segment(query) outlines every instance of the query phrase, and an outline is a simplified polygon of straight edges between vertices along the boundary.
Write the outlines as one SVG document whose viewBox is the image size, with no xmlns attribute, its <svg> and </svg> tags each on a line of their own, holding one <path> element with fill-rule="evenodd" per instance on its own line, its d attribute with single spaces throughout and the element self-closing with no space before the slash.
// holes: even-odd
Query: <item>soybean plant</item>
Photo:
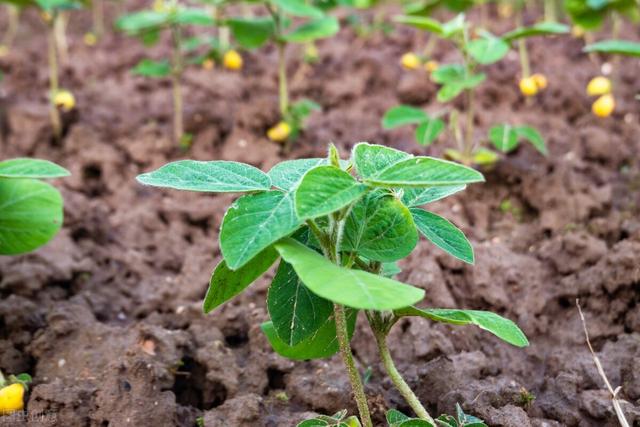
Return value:
<svg viewBox="0 0 640 427">
<path fill-rule="evenodd" d="M 386 130 L 409 124 L 416 125 L 415 138 L 420 145 L 427 146 L 436 140 L 446 127 L 443 117 L 448 115 L 448 123 L 456 148 L 446 149 L 446 155 L 450 158 L 468 165 L 485 165 L 495 163 L 498 159 L 497 153 L 477 143 L 475 132 L 475 90 L 488 78 L 484 72 L 479 71 L 480 67 L 500 61 L 508 52 L 514 42 L 532 36 L 558 34 L 567 32 L 568 28 L 561 24 L 547 22 L 528 27 L 520 27 L 501 36 L 497 36 L 485 30 L 474 30 L 462 13 L 455 18 L 445 23 L 423 16 L 398 16 L 396 21 L 430 32 L 454 45 L 460 53 L 461 63 L 443 64 L 433 71 L 431 77 L 433 81 L 441 86 L 437 94 L 437 100 L 441 103 L 449 103 L 462 94 L 466 95 L 465 106 L 465 125 L 460 124 L 460 111 L 452 106 L 444 108 L 431 116 L 421 109 L 404 105 L 394 107 L 387 111 L 382 120 L 382 125 Z M 543 137 L 535 128 L 526 125 L 500 124 L 489 129 L 488 138 L 496 149 L 506 154 L 518 147 L 521 140 L 527 140 L 540 152 L 546 156 L 547 150 Z M 471 35 L 476 33 L 478 37 L 472 40 Z"/>
<path fill-rule="evenodd" d="M 327 358 L 339 352 L 345 365 L 363 426 L 372 427 L 372 422 L 362 380 L 355 364 L 350 345 L 357 316 L 362 312 L 371 327 L 384 366 L 393 383 L 419 418 L 431 424 L 435 422 L 399 373 L 390 354 L 386 336 L 401 318 L 412 316 L 458 325 L 474 324 L 517 346 L 527 346 L 528 340 L 513 322 L 490 312 L 441 308 L 420 308 L 414 305 L 424 298 L 424 290 L 391 278 L 398 270 L 396 262 L 410 254 L 418 243 L 420 233 L 442 250 L 467 263 L 474 263 L 473 249 L 461 230 L 446 219 L 420 207 L 463 190 L 466 185 L 483 181 L 482 173 L 462 165 L 425 156 L 415 156 L 384 146 L 359 143 L 354 148 L 348 161 L 340 159 L 338 151 L 332 144 L 328 157 L 283 161 L 266 173 L 250 165 L 227 161 L 176 161 L 137 178 L 142 184 L 183 190 L 224 193 L 231 192 L 245 193 L 227 210 L 220 228 L 219 243 L 223 258 L 213 272 L 203 306 L 207 314 L 238 295 L 280 259 L 267 296 L 267 308 L 271 319 L 260 326 L 274 350 L 282 356 L 296 360 Z"/>
<path fill-rule="evenodd" d="M 16 255 L 30 252 L 47 243 L 55 236 L 62 226 L 63 218 L 63 200 L 57 188 L 41 180 L 69 176 L 69 171 L 49 161 L 25 158 L 18 158 L 0 162 L 0 255 Z"/>
</svg>

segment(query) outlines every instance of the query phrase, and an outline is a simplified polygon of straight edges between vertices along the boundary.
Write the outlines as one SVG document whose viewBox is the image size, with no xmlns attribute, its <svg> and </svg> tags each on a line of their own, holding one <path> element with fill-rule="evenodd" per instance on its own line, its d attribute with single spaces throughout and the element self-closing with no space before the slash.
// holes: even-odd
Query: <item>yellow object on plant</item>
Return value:
<svg viewBox="0 0 640 427">
<path fill-rule="evenodd" d="M 5 45 L 0 45 L 0 58 L 7 56 L 7 55 L 9 51 L 9 47 Z"/>
<path fill-rule="evenodd" d="M 91 32 L 89 32 L 84 34 L 83 39 L 85 45 L 90 46 L 95 46 L 97 42 L 97 38 L 95 34 Z"/>
<path fill-rule="evenodd" d="M 71 111 L 75 106 L 76 101 L 74 95 L 70 91 L 66 90 L 58 90 L 53 96 L 53 102 L 55 106 L 61 109 L 66 112 Z"/>
<path fill-rule="evenodd" d="M 425 70 L 431 73 L 437 70 L 439 66 L 439 65 L 438 61 L 432 60 L 430 60 L 426 62 L 424 66 Z"/>
<path fill-rule="evenodd" d="M 232 70 L 238 70 L 242 68 L 243 64 L 243 60 L 241 55 L 237 51 L 233 50 L 228 50 L 223 57 L 223 64 L 225 68 Z"/>
<path fill-rule="evenodd" d="M 0 389 L 0 414 L 3 415 L 10 414 L 14 412 L 22 410 L 24 407 L 24 397 L 25 389 L 23 385 L 19 383 L 15 383 L 8 386 L 6 386 Z"/>
<path fill-rule="evenodd" d="M 202 65 L 203 69 L 208 70 L 212 70 L 215 66 L 215 62 L 211 59 L 205 59 L 202 63 Z"/>
<path fill-rule="evenodd" d="M 539 90 L 535 80 L 531 77 L 527 77 L 521 79 L 519 83 L 519 87 L 522 94 L 526 96 L 533 96 L 537 94 Z"/>
<path fill-rule="evenodd" d="M 607 78 L 603 76 L 599 76 L 594 78 L 588 83 L 586 91 L 589 96 L 598 96 L 607 94 L 611 93 L 612 86 L 611 81 Z"/>
<path fill-rule="evenodd" d="M 604 118 L 609 117 L 613 112 L 615 108 L 615 100 L 612 94 L 604 94 L 597 99 L 592 105 L 592 111 L 596 116 Z"/>
<path fill-rule="evenodd" d="M 582 26 L 578 25 L 574 25 L 571 29 L 571 35 L 575 38 L 580 38 L 584 37 L 585 33 L 585 29 Z"/>
<path fill-rule="evenodd" d="M 546 89 L 548 85 L 548 81 L 545 75 L 540 73 L 536 73 L 531 76 L 531 77 L 534 81 L 536 85 L 539 90 L 542 90 Z"/>
<path fill-rule="evenodd" d="M 163 12 L 167 10 L 167 8 L 164 0 L 154 0 L 152 8 L 155 12 Z"/>
<path fill-rule="evenodd" d="M 410 70 L 414 70 L 420 67 L 421 63 L 420 58 L 415 54 L 410 52 L 402 55 L 400 62 L 403 67 Z"/>
<path fill-rule="evenodd" d="M 291 133 L 291 127 L 287 122 L 281 121 L 276 125 L 271 128 L 267 131 L 267 137 L 271 140 L 275 142 L 283 142 L 288 138 Z"/>
<path fill-rule="evenodd" d="M 52 16 L 49 12 L 43 11 L 40 14 L 40 15 L 44 22 L 48 23 L 52 21 Z"/>
</svg>

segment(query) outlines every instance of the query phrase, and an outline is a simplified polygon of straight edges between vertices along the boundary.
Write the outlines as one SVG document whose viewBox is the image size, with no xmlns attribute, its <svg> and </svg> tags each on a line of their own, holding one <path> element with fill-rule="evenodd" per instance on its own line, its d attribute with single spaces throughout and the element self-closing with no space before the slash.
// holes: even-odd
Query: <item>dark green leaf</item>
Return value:
<svg viewBox="0 0 640 427">
<path fill-rule="evenodd" d="M 160 27 L 168 23 L 169 19 L 169 14 L 165 12 L 159 12 L 148 10 L 137 12 L 119 18 L 116 22 L 116 27 L 123 31 L 131 33 L 136 33 Z"/>
<path fill-rule="evenodd" d="M 200 9 L 188 8 L 178 8 L 172 16 L 172 23 L 180 25 L 201 25 L 206 26 L 215 24 L 215 20 L 213 18 L 212 13 L 205 10 Z"/>
<path fill-rule="evenodd" d="M 520 38 L 526 38 L 536 36 L 540 36 L 564 34 L 568 33 L 570 29 L 567 25 L 555 22 L 541 22 L 529 27 L 521 27 L 514 30 L 503 35 L 502 39 L 509 43 Z"/>
<path fill-rule="evenodd" d="M 444 121 L 438 118 L 434 118 L 422 123 L 416 128 L 415 137 L 419 145 L 427 146 L 434 142 L 441 133 L 445 128 L 445 124 Z"/>
<path fill-rule="evenodd" d="M 314 335 L 333 313 L 333 304 L 329 301 L 316 295 L 307 288 L 302 282 L 291 265 L 285 262 L 281 262 L 277 272 L 269 289 L 267 299 L 267 304 L 270 317 L 279 338 L 289 346 L 293 346 Z"/>
<path fill-rule="evenodd" d="M 516 131 L 512 126 L 507 124 L 493 126 L 489 131 L 489 139 L 497 149 L 501 151 L 506 153 L 511 151 L 515 149 L 518 145 L 518 135 Z"/>
<path fill-rule="evenodd" d="M 209 287 L 204 300 L 203 307 L 204 313 L 208 313 L 239 294 L 259 277 L 268 270 L 279 256 L 279 255 L 272 246 L 264 250 L 241 268 L 234 270 L 229 269 L 224 259 L 218 264 L 211 277 Z"/>
<path fill-rule="evenodd" d="M 285 41 L 296 43 L 307 43 L 316 40 L 332 36 L 339 31 L 339 24 L 336 18 L 331 16 L 324 17 L 311 20 L 299 26 L 290 32 L 282 36 Z"/>
<path fill-rule="evenodd" d="M 230 28 L 233 36 L 240 46 L 247 49 L 254 49 L 259 47 L 266 43 L 275 33 L 275 25 L 273 19 L 269 17 L 254 17 L 252 18 L 235 18 L 227 19 L 226 22 Z"/>
<path fill-rule="evenodd" d="M 548 151 L 544 140 L 542 136 L 535 128 L 528 126 L 519 126 L 514 129 L 519 138 L 521 138 L 531 143 L 538 151 L 544 155 L 548 155 Z"/>
<path fill-rule="evenodd" d="M 165 77 L 171 74 L 171 63 L 167 60 L 156 61 L 149 59 L 143 59 L 131 70 L 135 74 L 147 77 Z"/>
<path fill-rule="evenodd" d="M 402 15 L 404 16 L 396 16 L 392 19 L 396 22 L 407 25 L 436 34 L 437 35 L 442 35 L 443 31 L 442 26 L 439 22 L 431 18 L 424 16 L 420 16 L 412 15 L 408 16 Z"/>
</svg>

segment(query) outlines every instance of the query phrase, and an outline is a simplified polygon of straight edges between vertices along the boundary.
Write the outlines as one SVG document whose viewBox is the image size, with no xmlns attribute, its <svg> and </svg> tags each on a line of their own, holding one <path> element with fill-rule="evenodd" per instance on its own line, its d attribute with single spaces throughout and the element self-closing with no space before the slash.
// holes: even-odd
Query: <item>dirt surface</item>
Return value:
<svg viewBox="0 0 640 427">
<path fill-rule="evenodd" d="M 17 47 L 0 62 L 5 78 L 2 84 L 0 157 L 29 156 L 51 159 L 69 168 L 74 176 L 56 182 L 65 199 L 65 227 L 52 243 L 31 255 L 0 258 L 0 368 L 5 372 L 30 372 L 35 379 L 26 406 L 31 413 L 46 413 L 42 420 L 11 421 L 12 425 L 89 426 L 193 426 L 202 415 L 206 426 L 291 426 L 313 412 L 332 413 L 343 408 L 355 409 L 340 359 L 295 363 L 274 355 L 258 326 L 266 317 L 266 279 L 212 315 L 204 316 L 200 309 L 210 274 L 220 255 L 216 234 L 230 197 L 143 188 L 133 180 L 136 175 L 178 158 L 239 160 L 267 169 L 284 158 L 279 146 L 267 142 L 263 132 L 277 121 L 276 56 L 272 47 L 246 54 L 242 73 L 192 68 L 186 74 L 186 123 L 195 140 L 191 150 L 184 154 L 169 141 L 171 112 L 169 83 L 132 76 L 128 70 L 144 55 L 141 44 L 112 33 L 94 49 L 81 44 L 81 35 L 89 27 L 89 14 L 75 14 L 70 25 L 70 61 L 63 66 L 62 85 L 75 93 L 79 108 L 67 117 L 63 142 L 52 142 L 45 96 L 47 83 L 45 41 L 36 13 L 25 14 Z M 536 125 L 546 137 L 551 153 L 546 159 L 526 145 L 486 172 L 487 182 L 433 206 L 434 211 L 448 216 L 467 233 L 475 246 L 477 265 L 465 266 L 423 241 L 403 265 L 401 279 L 427 290 L 426 306 L 490 309 L 517 321 L 532 343 L 524 350 L 513 348 L 476 328 L 439 325 L 420 319 L 402 321 L 390 339 L 400 369 L 433 413 L 451 412 L 456 402 L 494 427 L 614 426 L 618 425 L 585 343 L 574 301 L 580 297 L 596 349 L 613 384 L 623 386 L 620 395 L 631 424 L 640 427 L 640 105 L 632 95 L 640 91 L 638 60 L 622 60 L 617 68 L 618 107 L 613 118 L 598 120 L 591 115 L 584 87 L 600 66 L 581 53 L 581 41 L 567 38 L 531 42 L 533 69 L 549 76 L 551 86 L 530 105 L 517 93 L 518 61 L 515 54 L 488 69 L 489 78 L 479 91 L 478 139 L 497 121 Z M 320 156 L 330 140 L 346 153 L 358 141 L 386 144 L 417 153 L 441 154 L 443 143 L 425 150 L 415 145 L 409 128 L 385 133 L 379 123 L 384 110 L 402 101 L 435 109 L 435 86 L 422 74 L 400 70 L 396 60 L 420 40 L 411 30 L 399 29 L 391 35 L 359 39 L 347 28 L 333 41 L 320 44 L 321 63 L 300 66 L 298 51 L 290 50 L 293 97 L 310 97 L 324 106 L 288 157 Z M 363 370 L 370 365 L 374 371 L 366 387 L 378 426 L 387 407 L 409 410 L 381 371 L 368 327 L 361 323 L 352 345 Z M 442 61 L 456 60 L 454 52 L 441 44 L 435 54 Z M 525 390 L 537 397 L 529 406 L 522 402 Z M 163 43 L 152 51 L 154 55 L 167 51 Z M 626 37 L 639 37 L 627 28 Z"/>
</svg>

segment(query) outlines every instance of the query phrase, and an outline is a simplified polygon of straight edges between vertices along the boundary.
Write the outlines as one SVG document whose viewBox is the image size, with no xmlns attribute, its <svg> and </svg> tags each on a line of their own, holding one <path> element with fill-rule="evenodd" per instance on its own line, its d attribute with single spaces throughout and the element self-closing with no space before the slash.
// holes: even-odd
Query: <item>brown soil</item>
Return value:
<svg viewBox="0 0 640 427">
<path fill-rule="evenodd" d="M 190 69 L 186 75 L 186 128 L 196 136 L 191 151 L 183 154 L 170 143 L 170 89 L 167 83 L 132 76 L 127 70 L 144 55 L 141 44 L 112 33 L 95 49 L 81 45 L 81 35 L 89 26 L 89 14 L 75 14 L 70 27 L 71 61 L 63 67 L 62 84 L 76 94 L 79 109 L 65 118 L 66 128 L 63 143 L 52 143 L 45 97 L 47 84 L 45 42 L 36 13 L 25 14 L 17 47 L 0 64 L 5 76 L 0 103 L 2 130 L 0 157 L 31 156 L 52 159 L 71 169 L 73 177 L 56 182 L 66 200 L 65 227 L 52 243 L 31 255 L 0 258 L 0 369 L 6 372 L 28 372 L 35 376 L 27 406 L 32 413 L 49 412 L 50 418 L 15 425 L 85 426 L 193 426 L 200 415 L 208 426 L 291 426 L 312 412 L 331 413 L 346 407 L 355 410 L 340 360 L 293 363 L 274 354 L 257 326 L 266 319 L 266 279 L 211 316 L 202 315 L 200 305 L 218 255 L 217 232 L 224 210 L 233 198 L 144 188 L 134 181 L 135 175 L 179 158 L 239 160 L 267 169 L 284 157 L 279 147 L 264 140 L 264 131 L 277 120 L 275 51 L 269 47 L 246 55 L 242 73 Z M 526 145 L 486 173 L 487 182 L 433 207 L 463 228 L 474 242 L 478 261 L 474 267 L 462 265 L 424 241 L 403 265 L 402 280 L 426 288 L 428 305 L 493 310 L 518 322 L 532 341 L 526 350 L 515 349 L 473 327 L 448 327 L 419 319 L 403 321 L 390 338 L 401 371 L 433 413 L 451 412 L 456 401 L 492 426 L 613 426 L 618 425 L 585 343 L 574 301 L 580 297 L 596 349 L 614 386 L 619 384 L 630 423 L 640 427 L 640 145 L 638 61 L 622 60 L 618 67 L 618 107 L 614 118 L 595 120 L 583 90 L 588 80 L 599 73 L 597 63 L 580 53 L 581 42 L 567 38 L 531 42 L 533 68 L 550 77 L 550 88 L 528 106 L 517 93 L 518 60 L 513 55 L 488 70 L 490 78 L 479 91 L 478 139 L 497 121 L 537 125 L 546 137 L 552 154 L 545 159 Z M 423 75 L 402 71 L 396 62 L 401 53 L 415 47 L 416 34 L 406 29 L 361 40 L 346 28 L 336 39 L 320 44 L 321 63 L 311 66 L 299 64 L 297 51 L 290 52 L 293 96 L 313 98 L 326 108 L 314 117 L 289 157 L 322 156 L 327 142 L 334 141 L 345 153 L 357 141 L 386 144 L 419 153 L 409 129 L 385 133 L 378 124 L 383 112 L 400 101 L 435 108 L 435 88 Z M 374 369 L 367 390 L 379 426 L 385 408 L 409 409 L 382 374 L 367 326 L 361 325 L 352 346 L 362 366 Z M 443 61 L 455 59 L 453 52 L 440 45 L 436 55 Z M 530 406 L 522 404 L 523 389 L 537 397 Z M 512 203 L 509 211 L 499 208 L 506 199 Z M 427 151 L 438 156 L 441 144 Z M 167 50 L 162 43 L 153 53 Z"/>
</svg>

